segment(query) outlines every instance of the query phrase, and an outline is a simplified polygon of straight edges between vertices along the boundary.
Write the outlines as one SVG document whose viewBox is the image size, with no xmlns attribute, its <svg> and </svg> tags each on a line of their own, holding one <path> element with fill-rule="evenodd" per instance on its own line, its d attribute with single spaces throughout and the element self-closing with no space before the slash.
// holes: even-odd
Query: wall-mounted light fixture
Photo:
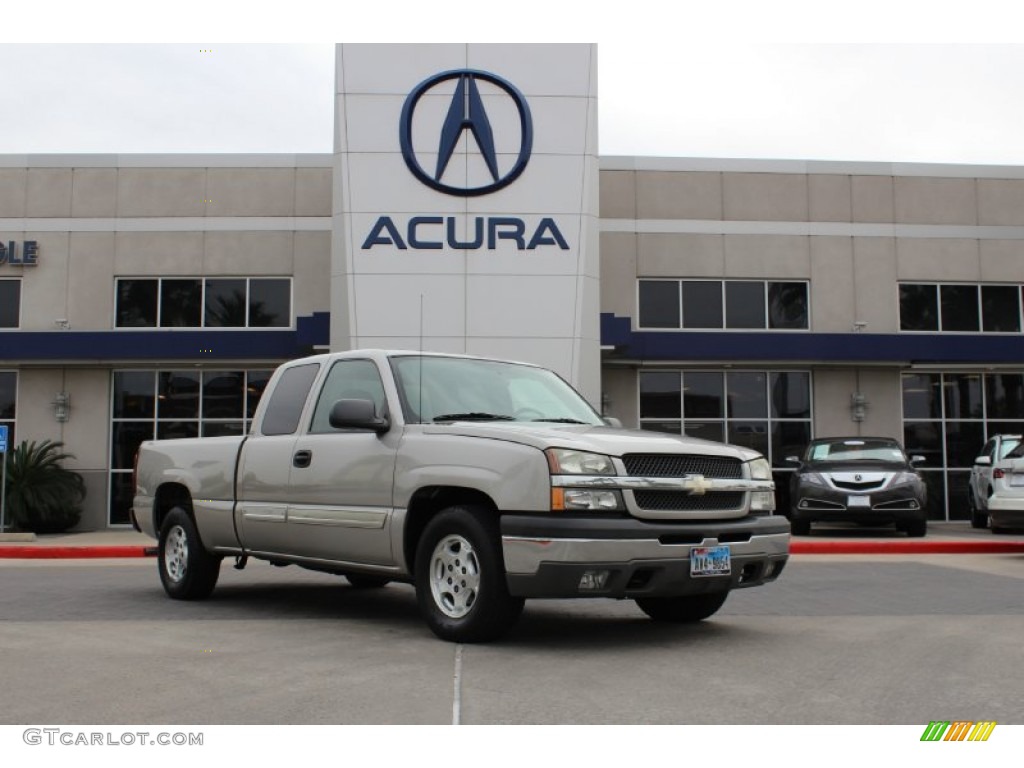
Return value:
<svg viewBox="0 0 1024 768">
<path fill-rule="evenodd" d="M 866 397 L 858 392 L 851 394 L 851 417 L 854 422 L 862 422 L 865 420 L 867 407 L 869 403 Z"/>
<path fill-rule="evenodd" d="M 66 392 L 58 392 L 55 397 L 52 403 L 56 420 L 61 423 L 68 422 L 70 414 L 70 395 Z"/>
</svg>

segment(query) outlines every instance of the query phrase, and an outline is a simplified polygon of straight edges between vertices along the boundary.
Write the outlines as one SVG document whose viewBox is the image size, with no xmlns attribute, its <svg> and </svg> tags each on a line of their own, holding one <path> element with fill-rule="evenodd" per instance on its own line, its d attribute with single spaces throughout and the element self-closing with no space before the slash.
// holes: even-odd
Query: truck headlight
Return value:
<svg viewBox="0 0 1024 768">
<path fill-rule="evenodd" d="M 769 514 L 775 510 L 775 496 L 773 491 L 755 491 L 751 493 L 750 508 L 751 513 L 765 513 Z M 765 458 L 761 457 L 747 462 L 750 479 L 757 480 L 772 480 L 771 466 Z"/>
<path fill-rule="evenodd" d="M 615 475 L 616 471 L 610 457 L 605 455 L 567 449 L 553 448 L 545 451 L 551 474 L 556 475 L 576 474 L 583 475 Z"/>
</svg>

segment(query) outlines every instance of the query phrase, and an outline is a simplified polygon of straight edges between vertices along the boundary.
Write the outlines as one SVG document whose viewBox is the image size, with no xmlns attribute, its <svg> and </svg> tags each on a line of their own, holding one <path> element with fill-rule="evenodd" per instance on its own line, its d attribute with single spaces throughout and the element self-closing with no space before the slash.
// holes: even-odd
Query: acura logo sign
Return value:
<svg viewBox="0 0 1024 768">
<path fill-rule="evenodd" d="M 409 170 L 424 184 L 446 194 L 468 197 L 488 194 L 506 187 L 518 178 L 525 169 L 531 155 L 533 134 L 531 113 L 523 94 L 509 82 L 493 74 L 479 70 L 461 69 L 439 73 L 416 86 L 406 99 L 402 109 L 400 124 L 400 144 L 402 153 Z M 423 97 L 449 81 L 456 82 L 436 144 L 436 159 L 429 170 L 419 161 L 413 141 L 413 125 L 417 109 Z M 492 126 L 479 86 L 480 82 L 488 83 L 497 88 L 502 96 L 511 100 L 518 114 L 518 153 L 510 168 L 502 168 L 496 142 L 496 130 L 503 146 L 509 146 L 507 132 L 515 127 L 506 125 Z M 458 186 L 443 180 L 457 145 L 465 134 L 469 150 L 479 152 L 491 182 L 474 186 Z M 428 153 L 433 161 L 434 150 L 432 146 Z"/>
</svg>

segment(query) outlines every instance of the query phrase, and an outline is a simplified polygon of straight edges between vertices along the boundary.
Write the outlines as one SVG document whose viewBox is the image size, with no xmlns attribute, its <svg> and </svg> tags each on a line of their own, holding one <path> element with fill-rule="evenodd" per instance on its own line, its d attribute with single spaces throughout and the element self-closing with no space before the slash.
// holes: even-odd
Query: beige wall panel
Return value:
<svg viewBox="0 0 1024 768">
<path fill-rule="evenodd" d="M 87 218 L 116 216 L 117 210 L 117 170 L 113 168 L 77 168 L 73 170 L 72 189 L 72 216 Z"/>
<path fill-rule="evenodd" d="M 979 244 L 980 256 L 980 279 L 985 282 L 1011 282 L 1024 283 L 1024 240 L 980 240 Z"/>
<path fill-rule="evenodd" d="M 917 177 L 894 177 L 895 199 L 895 222 L 917 224 L 960 224 L 973 225 L 977 223 L 977 203 L 974 179 Z"/>
<path fill-rule="evenodd" d="M 295 216 L 330 216 L 332 201 L 332 168 L 298 168 L 295 172 Z"/>
<path fill-rule="evenodd" d="M 206 190 L 207 196 L 206 213 L 210 216 L 294 216 L 295 204 L 295 168 L 210 168 L 207 172 Z"/>
<path fill-rule="evenodd" d="M 625 428 L 636 428 L 638 424 L 638 414 L 639 410 L 637 385 L 638 377 L 637 372 L 631 369 L 611 368 L 603 368 L 601 376 L 602 394 L 608 402 L 607 415 L 619 419 Z"/>
<path fill-rule="evenodd" d="M 601 254 L 600 267 L 600 311 L 612 313 L 619 316 L 633 316 L 635 312 L 635 290 L 637 271 L 637 236 L 632 233 L 601 233 L 600 238 L 600 250 Z"/>
<path fill-rule="evenodd" d="M 807 221 L 809 208 L 807 175 L 767 173 L 736 173 L 725 174 L 723 179 L 724 219 L 732 220 Z"/>
<path fill-rule="evenodd" d="M 289 231 L 270 231 L 266 232 L 206 232 L 204 264 L 204 275 L 258 276 L 273 275 L 293 275 L 293 233 Z"/>
<path fill-rule="evenodd" d="M 976 281 L 980 279 L 980 257 L 978 241 L 973 239 L 959 239 L 905 238 L 896 240 L 897 260 L 897 275 L 900 280 L 969 281 Z"/>
<path fill-rule="evenodd" d="M 811 277 L 809 237 L 793 235 L 726 235 L 724 239 L 725 271 L 718 274 L 733 278 L 798 278 L 805 279 Z"/>
<path fill-rule="evenodd" d="M 72 330 L 107 330 L 113 327 L 115 236 L 113 232 L 75 232 L 70 234 L 69 281 L 73 288 L 69 293 L 67 318 Z"/>
<path fill-rule="evenodd" d="M 852 220 L 858 223 L 872 223 L 893 222 L 895 213 L 893 178 L 886 176 L 851 176 Z"/>
<path fill-rule="evenodd" d="M 62 425 L 56 420 L 52 403 L 56 395 L 63 387 L 63 371 L 59 369 L 23 369 L 19 372 L 16 435 L 16 442 L 51 440 L 59 441 L 63 439 Z M 105 426 L 99 435 L 108 434 Z"/>
<path fill-rule="evenodd" d="M 631 171 L 601 171 L 599 176 L 600 216 L 605 219 L 620 218 L 631 219 L 636 218 L 636 174 Z"/>
<path fill-rule="evenodd" d="M 25 216 L 26 204 L 27 170 L 16 168 L 0 168 L 0 218 L 17 218 Z"/>
<path fill-rule="evenodd" d="M 637 235 L 637 274 L 643 277 L 692 277 L 721 276 L 725 267 L 723 235 L 691 234 L 641 234 Z"/>
<path fill-rule="evenodd" d="M 722 177 L 720 173 L 643 171 L 636 174 L 636 219 L 722 219 Z"/>
<path fill-rule="evenodd" d="M 850 222 L 852 215 L 852 203 L 851 180 L 849 176 L 841 175 L 824 175 L 812 174 L 808 176 L 809 216 L 811 221 L 820 222 Z"/>
<path fill-rule="evenodd" d="M 1017 226 L 1024 225 L 1024 179 L 977 179 L 978 208 L 978 224 L 983 225 L 998 225 Z"/>
<path fill-rule="evenodd" d="M 71 215 L 72 170 L 68 168 L 28 168 L 26 217 L 67 217 Z"/>
<path fill-rule="evenodd" d="M 898 308 L 895 240 L 888 238 L 875 238 L 853 238 L 854 268 L 854 281 L 853 285 L 855 312 L 855 320 L 867 322 L 866 333 L 895 333 L 898 329 Z"/>
<path fill-rule="evenodd" d="M 314 312 L 330 312 L 330 283 L 329 278 L 331 266 L 330 232 L 296 232 L 294 236 L 295 249 L 293 290 L 294 304 L 293 312 L 296 317 L 308 315 Z"/>
<path fill-rule="evenodd" d="M 814 418 L 813 433 L 814 438 L 835 436 L 858 435 L 857 424 L 852 421 L 850 408 L 851 396 L 856 389 L 856 381 L 854 371 L 845 369 L 819 369 L 812 373 L 813 385 Z"/>
<path fill-rule="evenodd" d="M 175 276 L 197 276 L 202 274 L 204 239 L 204 232 L 118 232 L 115 237 L 115 253 L 114 266 L 115 276 Z"/>
<path fill-rule="evenodd" d="M 82 516 L 78 525 L 70 530 L 76 532 L 103 530 L 108 528 L 108 476 L 106 471 L 80 471 L 87 490 L 83 506 Z"/>
<path fill-rule="evenodd" d="M 23 239 L 38 241 L 38 265 L 34 267 L 5 267 L 2 271 L 3 276 L 11 276 L 20 271 L 22 275 L 21 298 L 21 329 L 26 330 L 55 330 L 54 319 L 67 319 L 67 307 L 68 285 L 67 281 L 69 238 L 68 232 L 26 232 Z"/>
<path fill-rule="evenodd" d="M 851 238 L 835 237 L 810 237 L 810 303 L 812 331 L 831 333 L 851 331 L 855 320 L 853 296 L 851 289 L 853 282 L 853 247 Z"/>
<path fill-rule="evenodd" d="M 859 368 L 860 391 L 867 399 L 866 417 L 858 434 L 866 436 L 877 436 L 890 437 L 903 442 L 902 417 L 902 397 L 900 371 L 896 369 Z"/>
<path fill-rule="evenodd" d="M 206 168 L 123 168 L 118 170 L 118 215 L 125 217 L 156 217 L 203 216 L 206 207 L 203 201 L 207 195 L 206 184 Z"/>
<path fill-rule="evenodd" d="M 79 471 L 83 469 L 102 470 L 107 468 L 109 462 L 110 416 L 110 371 L 106 369 L 65 369 L 63 380 L 63 391 L 69 392 L 71 407 L 69 420 L 63 425 L 63 438 L 69 452 L 75 454 L 76 460 L 68 462 L 68 467 Z"/>
</svg>

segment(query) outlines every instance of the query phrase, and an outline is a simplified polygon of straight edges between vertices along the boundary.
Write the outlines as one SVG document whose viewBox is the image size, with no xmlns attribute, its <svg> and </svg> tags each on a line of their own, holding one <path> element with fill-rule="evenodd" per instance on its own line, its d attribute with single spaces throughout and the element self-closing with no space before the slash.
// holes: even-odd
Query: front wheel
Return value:
<svg viewBox="0 0 1024 768">
<path fill-rule="evenodd" d="M 699 621 L 709 617 L 719 610 L 726 600 L 728 591 L 685 596 L 638 598 L 635 601 L 640 609 L 652 619 L 656 621 L 679 623 L 689 623 Z"/>
<path fill-rule="evenodd" d="M 169 512 L 162 525 L 158 545 L 158 564 L 161 581 L 167 594 L 173 599 L 190 600 L 204 599 L 209 596 L 217 583 L 222 558 L 206 551 L 200 539 L 195 523 L 186 511 L 180 507 L 176 507 Z"/>
<path fill-rule="evenodd" d="M 525 600 L 508 595 L 496 515 L 488 509 L 471 506 L 456 506 L 443 511 L 428 523 L 417 546 L 415 565 L 415 585 L 418 604 L 429 627 L 440 638 L 455 642 L 482 642 L 495 639 L 505 633 L 518 620 Z"/>
</svg>

